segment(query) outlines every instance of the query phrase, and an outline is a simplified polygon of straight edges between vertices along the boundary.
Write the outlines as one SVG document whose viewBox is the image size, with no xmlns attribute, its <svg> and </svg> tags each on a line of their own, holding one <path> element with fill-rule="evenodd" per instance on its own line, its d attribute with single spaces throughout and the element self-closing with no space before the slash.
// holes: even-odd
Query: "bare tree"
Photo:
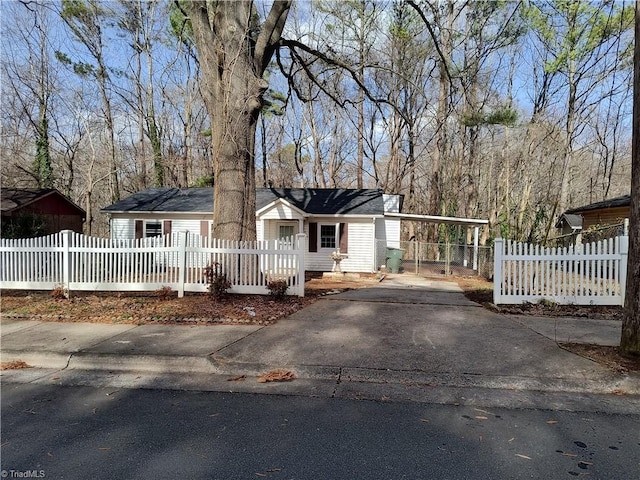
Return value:
<svg viewBox="0 0 640 480">
<path fill-rule="evenodd" d="M 111 171 L 109 184 L 112 202 L 120 200 L 119 169 L 120 169 L 116 150 L 114 118 L 111 99 L 108 89 L 110 79 L 104 51 L 104 21 L 109 12 L 104 9 L 102 3 L 97 0 L 63 0 L 60 14 L 76 41 L 83 45 L 94 63 L 90 63 L 71 59 L 65 52 L 58 52 L 58 59 L 72 66 L 74 72 L 84 77 L 91 77 L 96 80 L 102 104 L 104 119 L 106 123 L 109 149 L 109 162 Z"/>
<path fill-rule="evenodd" d="M 53 98 L 56 92 L 56 80 L 51 63 L 49 41 L 49 11 L 41 2 L 30 4 L 15 3 L 10 6 L 13 19 L 23 18 L 24 23 L 19 27 L 9 25 L 9 42 L 15 44 L 20 42 L 24 50 L 17 54 L 15 50 L 10 50 L 3 60 L 3 77 L 11 91 L 10 95 L 17 101 L 25 118 L 30 124 L 32 132 L 29 136 L 35 139 L 32 161 L 28 167 L 21 165 L 21 169 L 31 177 L 40 188 L 50 188 L 54 186 L 50 132 L 50 124 L 53 112 Z"/>
<path fill-rule="evenodd" d="M 212 148 L 215 164 L 215 186 L 214 190 L 213 235 L 220 239 L 251 240 L 256 238 L 255 205 L 255 136 L 258 117 L 263 107 L 263 96 L 269 85 L 264 78 L 264 73 L 273 55 L 287 19 L 291 1 L 275 0 L 264 21 L 260 22 L 253 1 L 217 2 L 203 0 L 180 2 L 181 7 L 188 13 L 194 33 L 193 37 L 199 53 L 199 60 L 202 71 L 201 84 L 204 100 L 211 120 Z"/>
</svg>

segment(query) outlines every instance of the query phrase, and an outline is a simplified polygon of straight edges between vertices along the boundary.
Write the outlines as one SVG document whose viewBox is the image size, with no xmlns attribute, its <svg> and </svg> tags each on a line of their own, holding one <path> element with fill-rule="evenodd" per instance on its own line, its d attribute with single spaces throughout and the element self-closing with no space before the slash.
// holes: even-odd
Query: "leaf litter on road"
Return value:
<svg viewBox="0 0 640 480">
<path fill-rule="evenodd" d="M 296 377 L 295 373 L 290 370 L 278 369 L 267 372 L 262 375 L 257 379 L 258 383 L 279 382 L 286 382 L 294 380 Z"/>
</svg>

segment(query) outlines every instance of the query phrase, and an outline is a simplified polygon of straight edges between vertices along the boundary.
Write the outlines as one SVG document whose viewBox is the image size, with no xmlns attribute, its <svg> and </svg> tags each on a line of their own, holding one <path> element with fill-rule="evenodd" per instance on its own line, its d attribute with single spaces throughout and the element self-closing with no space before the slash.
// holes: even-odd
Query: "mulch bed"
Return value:
<svg viewBox="0 0 640 480">
<path fill-rule="evenodd" d="M 187 294 L 182 298 L 178 298 L 176 292 L 161 289 L 154 293 L 90 292 L 73 292 L 70 298 L 56 298 L 56 292 L 3 291 L 0 300 L 0 311 L 4 318 L 35 319 L 45 321 L 135 324 L 185 324 L 192 325 L 221 324 L 254 324 L 267 325 L 275 323 L 279 319 L 290 315 L 328 294 L 371 285 L 376 282 L 375 278 L 365 277 L 357 281 L 341 281 L 333 279 L 310 278 L 306 285 L 305 297 L 287 296 L 279 300 L 267 295 L 240 295 L 228 294 L 218 300 L 207 294 Z"/>
<path fill-rule="evenodd" d="M 626 357 L 621 354 L 618 347 L 580 344 L 574 344 L 560 343 L 561 347 L 573 353 L 592 360 L 607 367 L 612 370 L 619 373 L 640 372 L 640 356 L 636 357 Z"/>
</svg>

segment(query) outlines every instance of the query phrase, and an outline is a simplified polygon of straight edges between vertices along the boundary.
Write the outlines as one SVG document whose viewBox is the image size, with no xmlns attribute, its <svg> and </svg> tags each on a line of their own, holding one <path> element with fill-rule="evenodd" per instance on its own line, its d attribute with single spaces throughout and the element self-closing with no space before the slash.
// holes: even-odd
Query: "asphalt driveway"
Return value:
<svg viewBox="0 0 640 480">
<path fill-rule="evenodd" d="M 328 297 L 281 321 L 272 328 L 262 329 L 215 353 L 212 359 L 220 366 L 255 363 L 285 367 L 327 367 L 345 369 L 366 369 L 371 372 L 390 370 L 433 374 L 480 375 L 527 378 L 578 379 L 608 374 L 606 369 L 591 361 L 562 350 L 555 341 L 539 333 L 515 318 L 491 312 L 468 300 L 456 284 L 407 275 L 394 277 L 373 287 L 349 291 Z"/>
</svg>

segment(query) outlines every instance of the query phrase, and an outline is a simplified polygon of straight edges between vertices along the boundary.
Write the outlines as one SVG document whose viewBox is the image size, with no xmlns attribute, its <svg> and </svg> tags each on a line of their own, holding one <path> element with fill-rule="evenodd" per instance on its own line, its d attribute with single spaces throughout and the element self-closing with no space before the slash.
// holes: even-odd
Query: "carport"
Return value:
<svg viewBox="0 0 640 480">
<path fill-rule="evenodd" d="M 436 224 L 443 224 L 461 226 L 468 228 L 473 228 L 473 249 L 472 266 L 473 270 L 478 271 L 479 227 L 490 224 L 488 220 L 480 219 L 466 218 L 416 214 L 398 213 L 386 213 L 385 217 L 417 222 Z M 465 254 L 464 266 L 467 267 L 466 255 Z M 467 246 L 465 243 L 465 251 Z"/>
</svg>

